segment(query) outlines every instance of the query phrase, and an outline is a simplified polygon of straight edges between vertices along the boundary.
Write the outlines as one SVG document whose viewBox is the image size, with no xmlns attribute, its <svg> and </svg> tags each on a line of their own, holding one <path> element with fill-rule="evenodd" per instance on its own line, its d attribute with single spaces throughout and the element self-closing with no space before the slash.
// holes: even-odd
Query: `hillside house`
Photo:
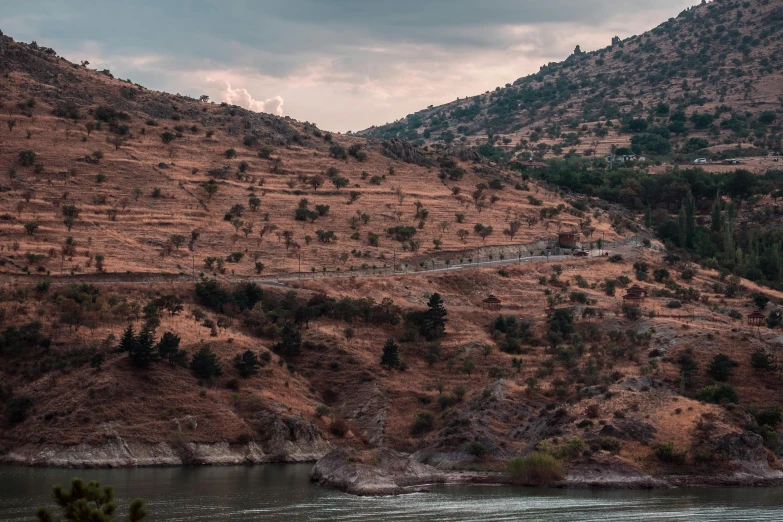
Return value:
<svg viewBox="0 0 783 522">
<path fill-rule="evenodd" d="M 558 234 L 558 246 L 566 248 L 576 248 L 579 240 L 579 234 L 575 232 L 562 232 Z"/>
</svg>

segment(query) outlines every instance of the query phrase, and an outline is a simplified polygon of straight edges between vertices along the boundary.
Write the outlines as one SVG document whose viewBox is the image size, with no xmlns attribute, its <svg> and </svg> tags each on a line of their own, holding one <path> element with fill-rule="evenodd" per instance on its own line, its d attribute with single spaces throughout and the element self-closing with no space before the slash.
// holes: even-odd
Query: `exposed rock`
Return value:
<svg viewBox="0 0 783 522">
<path fill-rule="evenodd" d="M 612 456 L 599 456 L 591 459 L 587 462 L 576 465 L 567 471 L 566 479 L 555 485 L 560 487 L 583 488 L 639 489 L 662 488 L 672 487 L 664 480 L 653 477 L 633 467 L 619 458 Z"/>
<path fill-rule="evenodd" d="M 356 388 L 348 388 L 340 395 L 338 408 L 341 417 L 348 422 L 365 440 L 370 445 L 376 447 L 385 445 L 386 439 L 386 429 L 389 413 L 389 400 L 381 391 L 376 381 L 363 384 Z"/>
<path fill-rule="evenodd" d="M 333 487 L 352 494 L 361 495 L 394 495 L 412 491 L 412 487 L 436 483 L 445 483 L 447 478 L 445 473 L 435 468 L 418 462 L 393 450 L 383 448 L 368 452 L 360 452 L 347 448 L 339 448 L 318 460 L 310 474 L 310 479 L 326 486 Z"/>
<path fill-rule="evenodd" d="M 627 390 L 640 391 L 644 388 L 651 388 L 653 385 L 652 379 L 648 377 L 632 377 L 627 379 L 620 383 L 617 387 L 622 390 Z"/>
<path fill-rule="evenodd" d="M 616 425 L 608 424 L 603 427 L 598 434 L 601 436 L 611 436 L 621 439 L 645 443 L 648 443 L 652 441 L 657 431 L 655 427 L 647 423 L 630 419 L 618 421 Z"/>
<path fill-rule="evenodd" d="M 310 421 L 304 419 L 298 415 L 283 417 L 279 413 L 271 411 L 262 411 L 256 415 L 256 423 L 258 431 L 262 438 L 261 445 L 269 461 L 290 462 L 301 462 L 314 461 L 326 454 L 332 449 L 331 444 L 323 436 L 318 428 Z"/>
</svg>

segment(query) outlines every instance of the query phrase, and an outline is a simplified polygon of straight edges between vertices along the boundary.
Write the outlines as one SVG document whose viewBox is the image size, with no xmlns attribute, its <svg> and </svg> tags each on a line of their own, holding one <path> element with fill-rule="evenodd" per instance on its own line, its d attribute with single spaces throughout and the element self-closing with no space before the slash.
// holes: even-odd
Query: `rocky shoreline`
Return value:
<svg viewBox="0 0 783 522">
<path fill-rule="evenodd" d="M 322 439 L 311 444 L 299 445 L 291 443 L 273 447 L 265 447 L 256 442 L 238 443 L 221 442 L 209 443 L 185 442 L 154 443 L 128 442 L 118 437 L 114 440 L 99 445 L 85 444 L 66 446 L 27 444 L 0 454 L 0 464 L 4 464 L 39 467 L 92 468 L 115 468 L 171 466 L 224 465 L 315 462 L 329 452 L 331 445 Z"/>
<path fill-rule="evenodd" d="M 514 484 L 513 477 L 509 473 L 444 470 L 421 463 L 410 457 L 389 449 L 381 449 L 363 452 L 345 448 L 337 448 L 316 463 L 310 475 L 311 480 L 323 486 L 335 488 L 350 494 L 365 496 L 394 495 L 425 491 L 431 486 L 457 484 L 492 485 L 505 485 Z M 568 471 L 564 479 L 551 483 L 546 487 L 584 489 L 662 489 L 678 487 L 734 486 L 738 487 L 783 485 L 783 472 L 776 470 L 737 471 L 725 474 L 657 477 L 647 474 L 617 459 L 611 459 L 578 464 Z"/>
<path fill-rule="evenodd" d="M 36 467 L 91 468 L 167 467 L 180 466 L 265 464 L 270 463 L 315 463 L 310 475 L 311 480 L 323 486 L 362 496 L 384 496 L 426 491 L 437 485 L 510 485 L 514 483 L 510 474 L 504 472 L 445 470 L 422 463 L 410 456 L 385 448 L 362 451 L 344 447 L 333 449 L 323 442 L 305 447 L 295 446 L 273 452 L 252 441 L 244 444 L 216 443 L 149 443 L 127 442 L 119 438 L 101 445 L 47 446 L 29 444 L 4 452 L 0 457 L 0 464 Z M 669 475 L 657 477 L 645 473 L 617 459 L 607 458 L 580 463 L 569 468 L 564 479 L 547 485 L 556 488 L 591 489 L 661 489 L 679 487 L 751 487 L 783 485 L 783 472 L 776 469 L 735 465 L 733 471 L 706 475 Z"/>
</svg>

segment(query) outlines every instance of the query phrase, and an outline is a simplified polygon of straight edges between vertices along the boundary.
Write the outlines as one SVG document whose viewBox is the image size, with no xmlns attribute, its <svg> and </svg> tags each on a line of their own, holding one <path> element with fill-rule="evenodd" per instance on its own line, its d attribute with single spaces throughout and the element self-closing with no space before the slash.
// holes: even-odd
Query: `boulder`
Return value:
<svg viewBox="0 0 783 522">
<path fill-rule="evenodd" d="M 335 488 L 356 495 L 393 495 L 418 491 L 416 486 L 446 482 L 447 474 L 432 467 L 418 462 L 407 456 L 390 449 L 383 448 L 371 451 L 360 451 L 349 448 L 338 448 L 317 461 L 310 474 L 310 479 L 321 485 Z"/>
</svg>

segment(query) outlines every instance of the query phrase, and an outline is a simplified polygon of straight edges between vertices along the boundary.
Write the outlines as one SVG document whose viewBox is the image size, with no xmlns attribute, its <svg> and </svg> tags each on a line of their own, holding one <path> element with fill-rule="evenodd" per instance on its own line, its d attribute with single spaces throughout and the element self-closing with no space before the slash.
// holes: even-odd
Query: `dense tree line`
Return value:
<svg viewBox="0 0 783 522">
<path fill-rule="evenodd" d="M 612 203 L 620 204 L 635 212 L 644 212 L 644 221 L 669 247 L 681 249 L 706 266 L 723 269 L 727 274 L 734 274 L 776 288 L 783 288 L 783 261 L 781 257 L 783 234 L 778 227 L 764 226 L 765 221 L 775 217 L 774 210 L 755 213 L 756 203 L 761 196 L 770 195 L 776 200 L 783 196 L 783 170 L 773 170 L 759 176 L 741 168 L 725 173 L 708 173 L 699 168 L 675 169 L 662 174 L 652 174 L 632 169 L 603 170 L 597 162 L 553 160 L 550 167 L 536 172 L 536 176 L 553 185 Z M 739 220 L 740 210 L 746 219 Z"/>
</svg>

